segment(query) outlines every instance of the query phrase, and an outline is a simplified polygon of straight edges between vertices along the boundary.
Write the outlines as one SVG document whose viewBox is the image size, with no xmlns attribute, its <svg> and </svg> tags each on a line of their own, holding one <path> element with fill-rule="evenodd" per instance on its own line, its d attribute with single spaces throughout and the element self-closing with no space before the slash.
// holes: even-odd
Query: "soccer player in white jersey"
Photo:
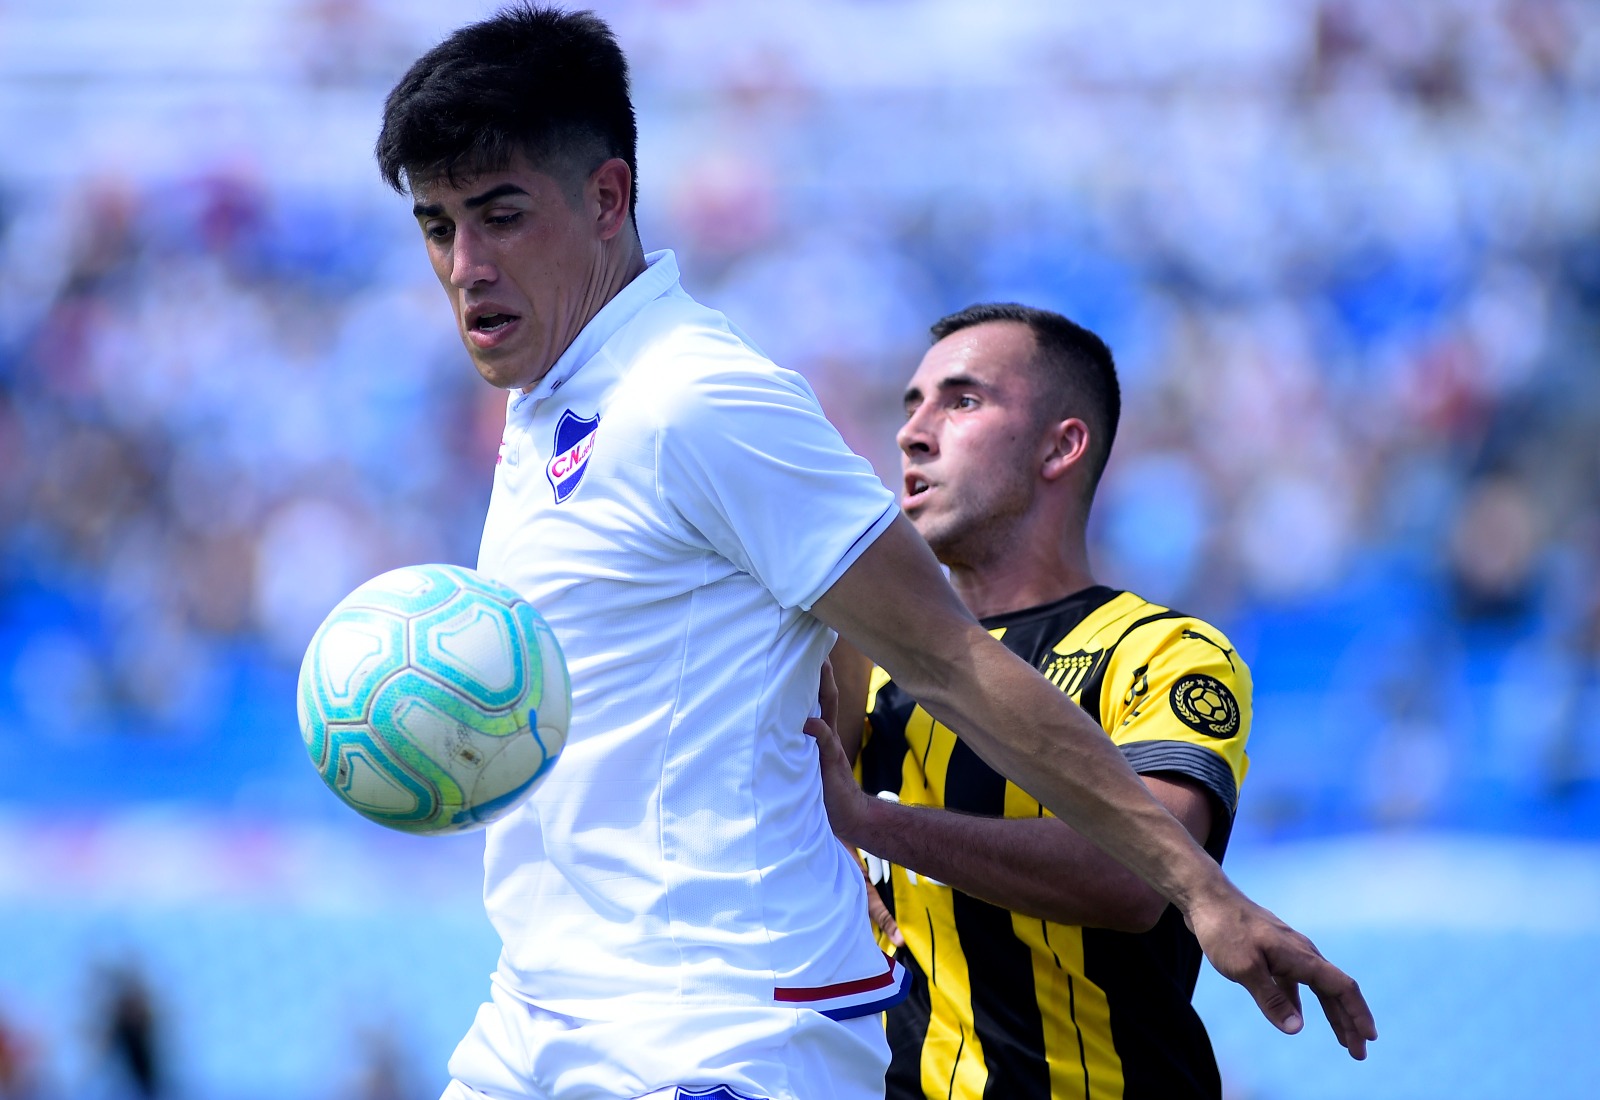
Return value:
<svg viewBox="0 0 1600 1100">
<path fill-rule="evenodd" d="M 507 420 L 478 564 L 539 606 L 568 654 L 574 720 L 561 761 L 530 800 L 487 831 L 485 903 L 503 946 L 490 997 L 452 1059 L 448 1098 L 750 1097 L 765 1100 L 870 1100 L 881 1096 L 887 1051 L 877 1012 L 905 994 L 905 973 L 876 950 L 864 913 L 863 880 L 825 818 L 815 745 L 803 730 L 835 630 L 876 662 L 994 766 L 1135 871 L 1183 911 L 1217 970 L 1245 984 L 1278 1027 L 1299 1030 L 1298 982 L 1314 988 L 1341 1042 L 1358 1058 L 1375 1031 L 1358 987 L 1297 933 L 1243 896 L 1139 781 L 1096 724 L 971 619 L 892 495 L 828 424 L 804 379 L 771 363 L 724 318 L 684 293 L 671 252 L 644 253 L 634 224 L 636 132 L 625 59 L 607 26 L 591 14 L 518 6 L 456 32 L 417 61 L 388 96 L 376 154 L 387 182 L 410 195 L 427 250 L 479 374 L 509 392 Z"/>
</svg>

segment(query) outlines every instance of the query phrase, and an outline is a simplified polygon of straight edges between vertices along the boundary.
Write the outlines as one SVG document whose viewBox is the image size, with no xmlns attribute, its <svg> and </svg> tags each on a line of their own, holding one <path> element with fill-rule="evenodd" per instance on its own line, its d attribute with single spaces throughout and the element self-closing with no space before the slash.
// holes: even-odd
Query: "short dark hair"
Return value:
<svg viewBox="0 0 1600 1100">
<path fill-rule="evenodd" d="M 629 213 L 637 203 L 637 124 L 630 97 L 628 63 L 609 26 L 591 11 L 570 12 L 530 3 L 516 3 L 477 23 L 460 28 L 417 60 L 389 93 L 375 150 L 381 173 L 390 186 L 403 193 L 425 179 L 456 179 L 506 169 L 520 152 L 541 167 L 581 167 L 584 177 L 612 156 L 624 159 L 633 175 Z"/>
<path fill-rule="evenodd" d="M 1111 351 L 1102 339 L 1093 332 L 1055 312 L 1013 303 L 982 303 L 943 317 L 929 328 L 935 343 L 966 328 L 999 320 L 1026 324 L 1035 338 L 1034 366 L 1041 389 L 1041 420 L 1070 414 L 1081 417 L 1090 427 L 1089 490 L 1092 495 L 1107 462 L 1120 418 L 1120 388 Z"/>
</svg>

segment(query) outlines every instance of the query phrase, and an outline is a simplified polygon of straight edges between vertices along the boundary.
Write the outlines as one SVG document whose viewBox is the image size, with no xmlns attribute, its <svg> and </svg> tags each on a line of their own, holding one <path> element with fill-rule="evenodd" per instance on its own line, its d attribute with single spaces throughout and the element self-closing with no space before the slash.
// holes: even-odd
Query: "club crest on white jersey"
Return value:
<svg viewBox="0 0 1600 1100">
<path fill-rule="evenodd" d="M 547 465 L 547 475 L 553 489 L 556 504 L 563 503 L 577 488 L 585 471 L 594 446 L 599 420 L 598 414 L 591 418 L 581 418 L 569 409 L 563 411 L 556 425 L 553 450 L 554 455 Z"/>
</svg>

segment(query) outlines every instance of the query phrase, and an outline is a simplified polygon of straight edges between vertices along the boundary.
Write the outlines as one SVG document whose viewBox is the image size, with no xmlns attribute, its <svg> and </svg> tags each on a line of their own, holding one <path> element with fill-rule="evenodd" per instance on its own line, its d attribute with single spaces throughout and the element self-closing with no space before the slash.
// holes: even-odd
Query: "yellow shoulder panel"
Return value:
<svg viewBox="0 0 1600 1100">
<path fill-rule="evenodd" d="M 1143 741 L 1183 742 L 1215 752 L 1226 760 L 1238 785 L 1249 767 L 1245 751 L 1251 724 L 1252 683 L 1249 669 L 1223 633 L 1202 620 L 1187 616 L 1157 620 L 1133 630 L 1118 646 L 1106 671 L 1101 697 L 1101 723 L 1120 746 Z"/>
</svg>

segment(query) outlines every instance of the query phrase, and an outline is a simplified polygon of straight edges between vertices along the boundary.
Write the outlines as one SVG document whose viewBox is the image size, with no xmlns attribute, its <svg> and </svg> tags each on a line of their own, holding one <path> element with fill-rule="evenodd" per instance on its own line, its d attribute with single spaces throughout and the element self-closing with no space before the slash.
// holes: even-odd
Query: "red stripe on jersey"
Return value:
<svg viewBox="0 0 1600 1100">
<path fill-rule="evenodd" d="M 796 1002 L 824 1000 L 877 990 L 892 985 L 894 981 L 893 963 L 886 955 L 884 960 L 890 967 L 880 976 L 814 987 L 775 987 L 774 999 L 781 1002 Z"/>
</svg>

